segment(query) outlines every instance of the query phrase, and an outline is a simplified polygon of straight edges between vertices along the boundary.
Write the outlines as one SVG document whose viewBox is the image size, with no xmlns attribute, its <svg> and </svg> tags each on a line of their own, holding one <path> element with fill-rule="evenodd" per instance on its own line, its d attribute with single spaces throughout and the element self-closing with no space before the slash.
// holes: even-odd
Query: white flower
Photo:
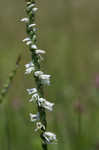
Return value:
<svg viewBox="0 0 99 150">
<path fill-rule="evenodd" d="M 42 84 L 49 85 L 50 85 L 50 79 L 51 75 L 42 74 L 42 75 L 39 76 L 39 77 L 41 80 Z"/>
<path fill-rule="evenodd" d="M 48 144 L 52 144 L 57 142 L 56 135 L 54 133 L 48 132 L 44 132 L 43 135 L 44 139 L 45 137 L 45 142 Z"/>
<path fill-rule="evenodd" d="M 30 118 L 31 122 L 34 122 L 39 120 L 40 119 L 39 114 L 40 113 L 34 114 L 30 113 L 29 116 L 30 114 Z"/>
<path fill-rule="evenodd" d="M 43 72 L 41 71 L 37 71 L 33 73 L 35 74 L 34 75 L 37 77 L 40 77 L 38 76 L 43 75 Z"/>
<path fill-rule="evenodd" d="M 31 3 L 32 2 L 27 2 L 27 5 L 30 5 Z"/>
<path fill-rule="evenodd" d="M 39 97 L 38 93 L 34 93 L 36 94 L 33 94 L 31 100 L 30 98 L 29 102 L 34 102 L 38 100 L 39 98 Z"/>
<path fill-rule="evenodd" d="M 32 44 L 31 47 L 31 49 L 37 49 L 37 46 L 34 44 Z"/>
<path fill-rule="evenodd" d="M 33 12 L 35 12 L 39 9 L 35 7 L 35 8 L 32 9 Z"/>
<path fill-rule="evenodd" d="M 23 40 L 21 41 L 25 42 L 30 41 L 30 38 L 28 37 Z"/>
<path fill-rule="evenodd" d="M 43 54 L 47 53 L 43 50 L 38 49 L 37 51 L 36 49 L 36 54 Z"/>
<path fill-rule="evenodd" d="M 30 41 L 28 41 L 27 40 L 26 45 L 31 45 L 32 43 L 31 39 Z"/>
<path fill-rule="evenodd" d="M 36 24 L 31 24 L 30 23 L 29 28 L 36 26 Z"/>
<path fill-rule="evenodd" d="M 44 74 L 42 71 L 37 71 L 33 74 L 37 77 L 39 77 L 39 79 L 40 79 L 42 84 L 49 85 L 50 85 L 50 79 L 51 75 Z"/>
<path fill-rule="evenodd" d="M 40 122 L 37 122 L 36 125 L 36 127 L 35 131 L 39 131 L 37 130 L 41 129 L 45 130 L 45 126 Z"/>
<path fill-rule="evenodd" d="M 29 23 L 29 18 L 23 18 L 22 17 L 21 22 Z"/>
<path fill-rule="evenodd" d="M 35 33 L 37 30 L 37 28 L 34 27 L 33 30 Z"/>
<path fill-rule="evenodd" d="M 26 69 L 25 74 L 29 74 L 36 69 L 34 68 L 36 67 L 30 67 Z"/>
<path fill-rule="evenodd" d="M 30 4 L 28 7 L 28 9 L 30 9 L 34 7 L 36 5 L 34 4 Z"/>
<path fill-rule="evenodd" d="M 25 74 L 29 74 L 33 71 L 35 70 L 34 64 L 31 62 L 30 63 L 25 65 L 26 69 Z"/>
<path fill-rule="evenodd" d="M 31 61 L 30 63 L 26 64 L 25 65 L 26 68 L 33 67 L 34 67 L 34 65 Z"/>
<path fill-rule="evenodd" d="M 44 108 L 50 111 L 54 110 L 53 109 L 54 103 L 52 103 L 48 101 L 43 98 L 39 98 L 38 101 L 37 101 L 39 106 Z"/>
<path fill-rule="evenodd" d="M 36 93 L 37 93 L 37 89 L 35 88 L 30 88 L 32 89 L 27 89 L 28 94 L 30 95 Z"/>
</svg>

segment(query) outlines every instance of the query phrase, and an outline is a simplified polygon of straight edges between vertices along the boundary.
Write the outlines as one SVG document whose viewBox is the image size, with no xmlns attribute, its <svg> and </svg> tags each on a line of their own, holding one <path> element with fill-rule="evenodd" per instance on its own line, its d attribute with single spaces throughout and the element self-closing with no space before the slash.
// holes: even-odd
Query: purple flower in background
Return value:
<svg viewBox="0 0 99 150">
<path fill-rule="evenodd" d="M 99 88 L 99 74 L 97 74 L 95 80 L 95 87 L 98 88 Z"/>
<path fill-rule="evenodd" d="M 18 110 L 22 107 L 22 104 L 20 100 L 18 99 L 14 99 L 12 102 L 12 108 L 17 111 Z"/>
</svg>

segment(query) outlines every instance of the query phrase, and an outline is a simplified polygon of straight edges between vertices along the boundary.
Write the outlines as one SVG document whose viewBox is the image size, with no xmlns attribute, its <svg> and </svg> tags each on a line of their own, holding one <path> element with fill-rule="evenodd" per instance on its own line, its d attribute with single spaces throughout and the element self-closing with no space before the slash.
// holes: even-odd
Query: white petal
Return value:
<svg viewBox="0 0 99 150">
<path fill-rule="evenodd" d="M 33 93 L 31 100 L 30 98 L 29 102 L 34 102 L 38 100 L 39 99 L 39 95 L 36 93 L 34 95 Z"/>
<path fill-rule="evenodd" d="M 46 143 L 51 144 L 52 142 L 52 144 L 57 142 L 56 135 L 54 133 L 48 132 L 44 132 L 43 135 L 44 139 L 45 137 Z"/>
<path fill-rule="evenodd" d="M 29 116 L 30 114 L 30 118 L 31 122 L 34 122 L 39 120 L 39 112 L 38 114 L 34 114 L 30 113 Z"/>
<path fill-rule="evenodd" d="M 28 41 L 27 40 L 26 45 L 28 45 L 32 44 L 32 41 Z"/>
<path fill-rule="evenodd" d="M 25 74 L 29 74 L 36 69 L 34 67 L 30 67 L 26 69 Z"/>
<path fill-rule="evenodd" d="M 54 110 L 53 109 L 54 103 L 52 103 L 48 101 L 43 98 L 39 98 L 38 100 L 38 104 L 39 106 L 44 108 L 50 111 Z"/>
<path fill-rule="evenodd" d="M 34 27 L 33 30 L 35 33 L 37 30 L 37 28 Z"/>
<path fill-rule="evenodd" d="M 39 78 L 41 79 L 41 83 L 45 85 L 50 85 L 50 79 L 51 75 L 50 75 L 42 74 L 44 75 L 40 75 Z"/>
<path fill-rule="evenodd" d="M 30 41 L 30 38 L 28 37 L 23 40 L 21 41 L 25 42 Z"/>
<path fill-rule="evenodd" d="M 34 44 L 32 44 L 31 47 L 33 49 L 37 49 L 37 46 Z"/>
<path fill-rule="evenodd" d="M 28 6 L 29 9 L 33 8 L 35 5 L 36 4 L 32 4 Z"/>
<path fill-rule="evenodd" d="M 26 68 L 33 67 L 34 67 L 34 65 L 31 61 L 30 63 L 26 64 L 25 65 Z"/>
<path fill-rule="evenodd" d="M 30 5 L 31 3 L 32 2 L 27 2 L 27 5 Z"/>
<path fill-rule="evenodd" d="M 33 12 L 35 12 L 39 9 L 35 7 L 35 8 L 32 9 Z"/>
<path fill-rule="evenodd" d="M 22 18 L 21 21 L 22 22 L 28 23 L 29 22 L 29 18 Z"/>
<path fill-rule="evenodd" d="M 35 131 L 37 131 L 42 128 L 44 130 L 45 130 L 45 126 L 40 122 L 37 122 L 36 125 L 36 127 Z"/>
<path fill-rule="evenodd" d="M 36 54 L 43 54 L 47 53 L 43 50 L 38 49 L 37 51 L 36 49 Z"/>
<path fill-rule="evenodd" d="M 48 79 L 52 76 L 50 75 L 42 74 L 44 75 L 40 75 L 40 79 L 45 80 L 50 80 Z"/>
<path fill-rule="evenodd" d="M 37 92 L 37 89 L 35 88 L 30 88 L 32 89 L 27 89 L 27 91 L 29 95 L 33 94 Z"/>
<path fill-rule="evenodd" d="M 36 26 L 36 24 L 31 24 L 30 23 L 29 28 Z"/>
<path fill-rule="evenodd" d="M 41 71 L 37 71 L 33 73 L 35 74 L 34 75 L 37 77 L 40 77 L 38 76 L 43 75 L 43 72 Z"/>
</svg>

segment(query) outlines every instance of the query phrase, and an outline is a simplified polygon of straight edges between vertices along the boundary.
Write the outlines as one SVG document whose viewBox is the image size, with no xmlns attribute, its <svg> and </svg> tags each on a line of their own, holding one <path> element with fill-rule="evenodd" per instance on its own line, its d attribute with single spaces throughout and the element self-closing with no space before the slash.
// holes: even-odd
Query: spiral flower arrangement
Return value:
<svg viewBox="0 0 99 150">
<path fill-rule="evenodd" d="M 31 55 L 32 61 L 25 65 L 26 71 L 25 69 L 25 74 L 27 75 L 32 73 L 35 80 L 36 86 L 36 88 L 28 89 L 27 90 L 28 94 L 31 95 L 31 99 L 28 101 L 35 103 L 36 106 L 37 104 L 37 110 L 38 110 L 37 114 L 34 114 L 30 113 L 30 118 L 31 122 L 35 122 L 36 123 L 36 127 L 35 131 L 39 132 L 42 142 L 42 148 L 43 150 L 47 150 L 47 144 L 49 144 L 56 143 L 57 139 L 55 134 L 50 132 L 46 130 L 47 128 L 46 114 L 46 110 L 51 111 L 53 110 L 54 103 L 48 101 L 44 98 L 44 94 L 43 90 L 45 86 L 49 86 L 50 85 L 50 81 L 51 75 L 46 74 L 42 71 L 41 70 L 40 64 L 43 58 L 42 59 L 42 55 L 46 53 L 45 51 L 38 48 L 37 43 L 37 29 L 35 21 L 35 15 L 38 9 L 36 6 L 35 0 L 26 0 L 26 9 L 27 17 L 21 19 L 21 22 L 23 22 L 26 24 L 26 28 L 27 36 L 23 41 L 29 48 Z"/>
</svg>

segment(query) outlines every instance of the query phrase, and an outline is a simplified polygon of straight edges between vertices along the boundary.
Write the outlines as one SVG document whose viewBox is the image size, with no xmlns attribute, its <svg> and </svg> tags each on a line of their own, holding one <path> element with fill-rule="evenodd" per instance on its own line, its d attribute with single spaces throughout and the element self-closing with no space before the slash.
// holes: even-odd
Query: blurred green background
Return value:
<svg viewBox="0 0 99 150">
<path fill-rule="evenodd" d="M 54 150 L 99 150 L 99 2 L 96 0 L 45 0 L 37 0 L 37 4 L 39 8 L 37 15 L 37 22 L 39 29 L 38 37 L 39 41 L 39 47 L 47 51 L 42 67 L 45 72 L 52 75 L 52 82 L 51 86 L 45 89 L 46 97 L 49 101 L 55 102 L 55 107 L 53 112 L 47 112 L 48 130 L 56 133 L 58 140 L 58 144 L 53 145 L 49 145 L 49 149 Z M 26 92 L 27 88 L 35 87 L 35 84 L 31 76 L 25 76 L 24 73 L 25 70 L 24 65 L 31 60 L 30 53 L 25 45 L 21 41 L 26 37 L 24 24 L 20 23 L 20 19 L 25 16 L 24 7 L 25 9 L 25 4 L 24 0 L 1 0 L 0 3 L 0 89 L 2 89 L 3 85 L 6 81 L 10 72 L 14 69 L 18 54 L 22 54 L 22 60 L 19 68 L 7 95 L 0 107 L 0 150 L 41 150 L 41 145 L 39 135 L 34 132 L 35 126 L 29 120 L 29 112 L 35 112 L 35 106 L 27 101 L 29 98 Z"/>
</svg>

